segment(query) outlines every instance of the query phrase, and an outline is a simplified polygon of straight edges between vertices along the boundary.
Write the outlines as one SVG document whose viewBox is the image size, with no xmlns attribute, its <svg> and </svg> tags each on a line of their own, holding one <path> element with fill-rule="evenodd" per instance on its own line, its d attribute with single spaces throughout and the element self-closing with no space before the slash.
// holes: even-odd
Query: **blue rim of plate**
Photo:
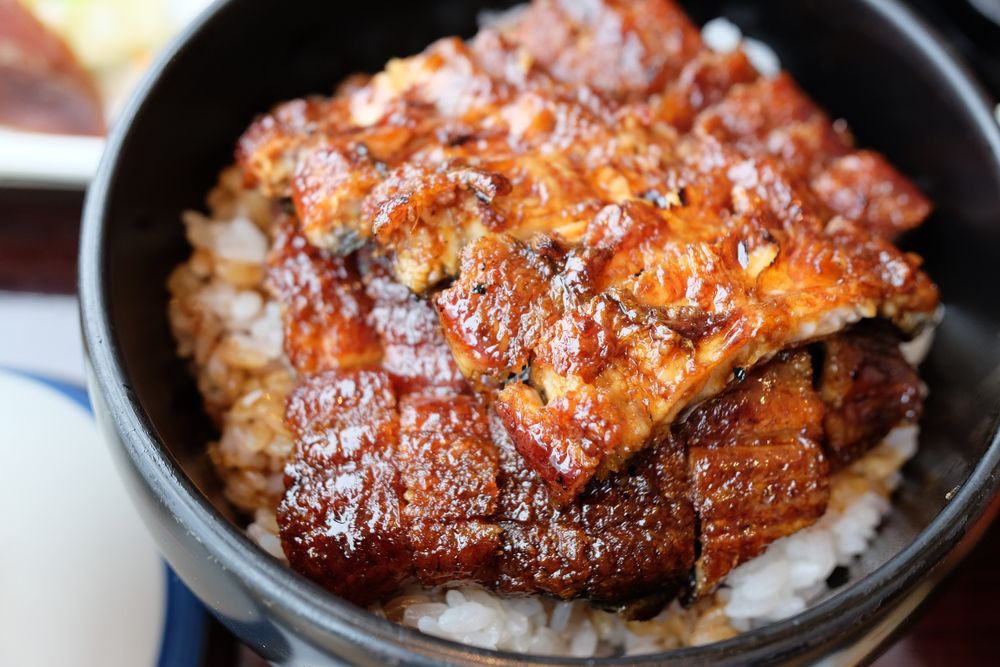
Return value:
<svg viewBox="0 0 1000 667">
<path fill-rule="evenodd" d="M 166 606 L 158 656 L 154 667 L 191 667 L 201 663 L 208 621 L 205 607 L 185 585 L 171 568 L 164 561 L 165 593 Z M 68 398 L 92 415 L 93 411 L 87 391 L 81 386 L 14 368 L 0 366 L 0 371 L 30 380 L 52 389 Z"/>
</svg>

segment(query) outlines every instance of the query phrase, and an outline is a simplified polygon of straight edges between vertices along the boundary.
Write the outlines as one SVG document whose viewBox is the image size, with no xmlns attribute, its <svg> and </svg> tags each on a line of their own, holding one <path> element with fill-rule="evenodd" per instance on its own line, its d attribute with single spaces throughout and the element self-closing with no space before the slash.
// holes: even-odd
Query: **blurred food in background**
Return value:
<svg viewBox="0 0 1000 667">
<path fill-rule="evenodd" d="M 101 135 L 142 73 L 167 41 L 206 4 L 207 0 L 0 0 L 0 124 L 27 130 L 68 134 Z"/>
<path fill-rule="evenodd" d="M 101 100 L 93 77 L 80 64 L 64 40 L 36 20 L 27 9 L 14 0 L 0 0 L 0 123 L 24 129 L 75 134 L 103 134 L 105 126 Z"/>
<path fill-rule="evenodd" d="M 147 67 L 169 40 L 211 0 L 0 0 L 0 187 L 80 188 L 86 185 L 95 170 L 103 148 L 103 136 Z"/>
</svg>

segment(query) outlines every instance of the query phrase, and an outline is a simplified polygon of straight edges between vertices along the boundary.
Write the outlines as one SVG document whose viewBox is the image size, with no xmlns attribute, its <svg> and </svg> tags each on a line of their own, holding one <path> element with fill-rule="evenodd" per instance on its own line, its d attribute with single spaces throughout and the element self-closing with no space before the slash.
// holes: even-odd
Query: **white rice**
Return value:
<svg viewBox="0 0 1000 667">
<path fill-rule="evenodd" d="M 702 29 L 702 38 L 707 46 L 714 51 L 727 54 L 741 48 L 750 62 L 763 77 L 773 77 L 778 75 L 782 69 L 778 56 L 770 46 L 763 42 L 750 37 L 744 37 L 739 27 L 724 17 L 718 17 L 707 22 Z"/>
<path fill-rule="evenodd" d="M 477 25 L 481 28 L 489 28 L 499 32 L 503 32 L 512 28 L 516 25 L 529 6 L 528 2 L 505 9 L 485 9 L 480 11 L 477 16 Z"/>
<path fill-rule="evenodd" d="M 933 343 L 934 337 L 935 327 L 943 320 L 945 312 L 945 307 L 942 303 L 936 310 L 932 318 L 929 326 L 927 326 L 916 336 L 912 340 L 902 343 L 900 347 L 904 358 L 912 365 L 916 366 L 922 363 L 927 356 Z"/>
<path fill-rule="evenodd" d="M 190 360 L 207 410 L 222 431 L 220 440 L 209 445 L 209 455 L 224 484 L 225 497 L 238 508 L 251 514 L 265 507 L 272 514 L 283 491 L 283 468 L 291 449 L 291 440 L 283 425 L 284 401 L 294 379 L 283 352 L 280 307 L 263 287 L 265 254 L 269 243 L 267 231 L 271 224 L 269 204 L 261 197 L 240 188 L 240 175 L 233 169 L 223 172 L 219 185 L 209 197 L 212 218 L 191 212 L 183 215 L 188 238 L 194 250 L 189 260 L 174 271 L 167 282 L 170 293 L 169 316 L 180 356 Z M 274 535 L 277 523 L 258 520 L 257 524 Z M 254 529 L 252 536 L 260 543 L 263 533 Z M 274 553 L 274 544 L 264 543 L 265 548 Z"/>
</svg>

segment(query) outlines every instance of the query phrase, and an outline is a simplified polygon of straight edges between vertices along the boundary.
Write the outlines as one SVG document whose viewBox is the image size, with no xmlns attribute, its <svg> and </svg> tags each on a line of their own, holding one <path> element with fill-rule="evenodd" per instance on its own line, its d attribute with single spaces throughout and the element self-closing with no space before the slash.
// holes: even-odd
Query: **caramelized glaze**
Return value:
<svg viewBox="0 0 1000 667">
<path fill-rule="evenodd" d="M 930 203 L 876 153 L 856 149 L 843 123 L 834 123 L 785 75 L 761 79 L 741 53 L 710 53 L 687 18 L 668 0 L 604 0 L 592 3 L 538 0 L 502 30 L 485 29 L 469 42 L 446 38 L 374 75 L 348 80 L 333 97 L 291 101 L 257 120 L 241 139 L 237 156 L 247 182 L 295 212 L 279 231 L 270 260 L 270 284 L 283 306 L 286 351 L 301 378 L 285 415 L 296 441 L 279 518 L 283 546 L 294 567 L 355 603 L 371 603 L 412 579 L 428 585 L 473 581 L 503 593 L 582 597 L 645 616 L 679 593 L 706 595 L 736 566 L 761 553 L 769 543 L 813 523 L 827 508 L 829 469 L 848 463 L 900 422 L 918 419 L 923 393 L 918 377 L 899 355 L 898 341 L 931 319 L 939 296 L 916 255 L 898 250 L 892 240 L 927 217 Z M 884 328 L 853 325 L 877 317 Z"/>
</svg>

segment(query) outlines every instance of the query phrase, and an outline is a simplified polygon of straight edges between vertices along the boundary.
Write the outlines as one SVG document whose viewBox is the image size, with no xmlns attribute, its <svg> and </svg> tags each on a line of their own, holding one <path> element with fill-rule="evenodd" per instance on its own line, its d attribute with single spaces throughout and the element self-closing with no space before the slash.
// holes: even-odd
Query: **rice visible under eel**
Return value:
<svg viewBox="0 0 1000 667">
<path fill-rule="evenodd" d="M 906 426 L 893 430 L 881 444 L 831 478 L 831 499 L 826 514 L 814 525 L 770 545 L 764 554 L 733 570 L 716 593 L 684 609 L 676 601 L 650 621 L 632 622 L 595 608 L 585 601 L 559 602 L 538 597 L 505 599 L 483 589 L 468 587 L 406 590 L 374 608 L 374 612 L 421 631 L 476 646 L 545 655 L 598 656 L 649 653 L 726 639 L 757 625 L 793 615 L 827 592 L 826 581 L 837 566 L 847 566 L 868 547 L 880 522 L 890 510 L 889 497 L 899 481 L 899 469 L 916 451 L 918 427 Z M 282 329 L 277 305 L 263 284 L 263 264 L 271 218 L 262 198 L 241 188 L 237 172 L 228 169 L 209 198 L 211 218 L 190 212 L 184 217 L 194 254 L 171 275 L 169 316 L 181 356 L 190 360 L 208 411 L 219 427 L 221 438 L 209 445 L 209 455 L 223 482 L 226 499 L 253 519 L 246 533 L 269 554 L 283 560 L 274 512 L 283 491 L 282 472 L 292 444 L 283 422 L 284 401 L 293 384 L 293 373 L 282 351 Z M 928 340 L 909 344 L 912 354 L 926 353 Z"/>
</svg>

